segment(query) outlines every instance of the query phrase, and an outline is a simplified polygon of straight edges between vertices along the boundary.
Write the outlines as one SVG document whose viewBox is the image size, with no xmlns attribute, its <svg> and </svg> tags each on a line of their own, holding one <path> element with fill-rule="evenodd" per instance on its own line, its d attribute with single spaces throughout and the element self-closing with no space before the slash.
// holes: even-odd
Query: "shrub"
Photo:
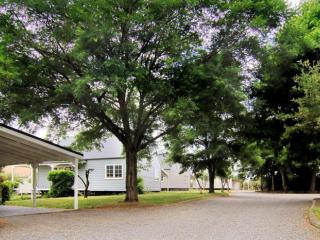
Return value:
<svg viewBox="0 0 320 240">
<path fill-rule="evenodd" d="M 19 186 L 19 182 L 15 181 L 14 182 L 7 180 L 5 181 L 4 181 L 2 185 L 3 185 L 3 191 L 4 191 L 2 195 L 3 195 L 3 197 L 4 201 L 8 201 L 10 200 L 15 188 L 17 188 Z"/>
<path fill-rule="evenodd" d="M 71 196 L 73 192 L 72 187 L 74 183 L 74 172 L 73 172 L 69 170 L 57 170 L 49 172 L 48 176 L 48 180 L 52 182 L 49 194 L 50 197 L 62 197 Z"/>
<path fill-rule="evenodd" d="M 9 201 L 13 193 L 14 189 L 14 188 L 18 187 L 19 183 L 20 182 L 13 182 L 9 181 L 6 175 L 2 174 L 0 176 L 0 203 L 3 204 L 6 202 L 4 201 Z"/>
<path fill-rule="evenodd" d="M 143 194 L 144 192 L 144 183 L 142 178 L 140 177 L 138 177 L 137 180 L 137 188 L 138 194 Z"/>
<path fill-rule="evenodd" d="M 10 200 L 10 190 L 9 186 L 3 183 L 2 182 L 1 191 L 1 202 L 3 205 L 6 201 Z"/>
<path fill-rule="evenodd" d="M 8 175 L 2 172 L 0 172 L 0 183 L 2 183 L 7 180 L 9 179 Z"/>
<path fill-rule="evenodd" d="M 12 194 L 14 190 L 14 189 L 18 187 L 20 183 L 17 181 L 12 182 L 12 181 L 7 180 L 2 183 L 7 186 L 8 186 L 9 190 L 10 190 L 10 194 Z"/>
</svg>

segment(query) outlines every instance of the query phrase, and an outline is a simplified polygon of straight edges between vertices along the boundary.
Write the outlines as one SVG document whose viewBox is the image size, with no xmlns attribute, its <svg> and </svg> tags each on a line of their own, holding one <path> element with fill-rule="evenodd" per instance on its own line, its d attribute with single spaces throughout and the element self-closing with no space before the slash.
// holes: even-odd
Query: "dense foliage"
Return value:
<svg viewBox="0 0 320 240">
<path fill-rule="evenodd" d="M 142 177 L 138 177 L 137 180 L 137 188 L 138 194 L 143 194 L 144 192 L 144 182 Z"/>
<path fill-rule="evenodd" d="M 49 192 L 49 196 L 54 197 L 65 197 L 73 195 L 73 191 L 72 187 L 74 183 L 74 172 L 73 172 L 69 170 L 53 170 L 55 171 L 50 171 L 48 175 L 48 180 L 51 181 L 51 184 Z"/>
<path fill-rule="evenodd" d="M 14 192 L 14 188 L 16 188 L 19 186 L 19 182 L 15 181 L 12 181 L 14 182 L 8 180 L 8 176 L 7 175 L 0 172 L 0 204 L 4 204 L 5 202 L 10 200 L 11 197 Z"/>
<path fill-rule="evenodd" d="M 136 185 L 138 153 L 146 149 L 158 139 L 175 129 L 193 109 L 192 99 L 206 85 L 196 82 L 191 71 L 196 66 L 210 62 L 226 50 L 234 57 L 250 55 L 252 49 L 259 48 L 259 39 L 257 38 L 278 25 L 286 8 L 282 0 L 262 0 L 258 1 L 246 0 L 221 1 L 179 0 L 149 1 L 138 0 L 110 1 L 82 1 L 39 1 L 35 0 L 19 1 L 6 0 L 0 4 L 0 104 L 1 120 L 8 122 L 17 118 L 23 126 L 31 122 L 41 124 L 45 119 L 51 123 L 53 132 L 58 128 L 62 134 L 75 127 L 79 133 L 76 144 L 79 148 L 88 148 L 93 145 L 97 145 L 111 133 L 123 143 L 126 155 L 126 201 L 138 201 Z"/>
<path fill-rule="evenodd" d="M 311 0 L 305 2 L 299 10 L 288 19 L 278 33 L 274 44 L 266 48 L 264 57 L 261 61 L 261 67 L 259 71 L 259 80 L 255 84 L 252 90 L 252 97 L 254 104 L 254 126 L 251 130 L 251 139 L 256 140 L 261 152 L 269 152 L 263 157 L 264 163 L 257 166 L 257 170 L 265 188 L 271 190 L 281 190 L 316 191 L 317 174 L 319 170 L 319 132 L 317 123 L 319 116 L 319 68 L 317 64 L 320 56 L 320 34 L 319 30 L 320 22 L 320 2 Z M 247 166 L 255 166 L 246 163 Z"/>
<path fill-rule="evenodd" d="M 52 135 L 64 135 L 71 130 L 79 132 L 73 147 L 80 149 L 90 149 L 112 134 L 123 144 L 126 157 L 126 201 L 137 201 L 141 183 L 137 176 L 138 156 L 147 154 L 152 146 L 160 139 L 167 140 L 170 160 L 183 164 L 184 170 L 192 170 L 195 176 L 201 175 L 205 169 L 209 173 L 210 191 L 214 191 L 214 176 L 228 177 L 235 162 L 241 162 L 239 178 L 261 180 L 261 189 L 266 190 L 285 190 L 314 191 L 320 188 L 319 183 L 320 125 L 320 73 L 320 3 L 316 0 L 307 1 L 295 11 L 288 11 L 284 0 L 242 0 L 220 1 L 216 0 L 110 1 L 69 1 L 7 0 L 0 3 L 0 120 L 7 123 L 16 121 L 25 126 L 31 123 L 42 125 L 50 124 Z M 54 196 L 68 195 L 73 183 L 72 172 L 52 172 L 49 177 L 53 183 L 50 193 Z M 89 184 L 87 172 L 87 191 Z"/>
</svg>

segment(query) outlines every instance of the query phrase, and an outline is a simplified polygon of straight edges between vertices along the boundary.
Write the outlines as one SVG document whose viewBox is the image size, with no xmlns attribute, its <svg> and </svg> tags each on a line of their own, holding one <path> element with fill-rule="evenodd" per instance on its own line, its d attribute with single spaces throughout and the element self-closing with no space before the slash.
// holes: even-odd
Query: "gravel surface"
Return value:
<svg viewBox="0 0 320 240">
<path fill-rule="evenodd" d="M 231 196 L 166 206 L 135 208 L 112 208 L 55 213 L 3 218 L 1 220 L 8 223 L 0 225 L 0 239 L 7 240 L 32 240 L 42 239 L 49 240 L 54 239 L 61 240 L 66 239 L 82 240 L 128 239 L 133 240 L 184 239 L 241 240 L 257 240 L 264 239 L 268 240 L 287 239 L 293 240 L 320 239 L 320 231 L 311 226 L 307 220 L 307 210 L 311 205 L 311 200 L 320 195 L 277 194 L 255 193 L 233 193 Z"/>
</svg>

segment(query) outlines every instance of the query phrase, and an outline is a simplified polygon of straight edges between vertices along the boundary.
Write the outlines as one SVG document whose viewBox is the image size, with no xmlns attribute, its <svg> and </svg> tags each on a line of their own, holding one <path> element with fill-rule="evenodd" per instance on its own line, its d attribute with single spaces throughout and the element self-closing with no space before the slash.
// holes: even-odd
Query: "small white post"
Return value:
<svg viewBox="0 0 320 240">
<path fill-rule="evenodd" d="M 78 159 L 75 159 L 74 162 L 74 171 L 75 169 L 74 173 L 75 177 L 74 175 L 74 209 L 77 210 L 78 208 Z"/>
<path fill-rule="evenodd" d="M 37 168 L 37 164 L 33 164 L 31 165 L 32 167 L 32 205 L 35 209 L 36 205 L 36 193 L 37 179 L 36 174 L 37 176 L 36 172 Z"/>
</svg>

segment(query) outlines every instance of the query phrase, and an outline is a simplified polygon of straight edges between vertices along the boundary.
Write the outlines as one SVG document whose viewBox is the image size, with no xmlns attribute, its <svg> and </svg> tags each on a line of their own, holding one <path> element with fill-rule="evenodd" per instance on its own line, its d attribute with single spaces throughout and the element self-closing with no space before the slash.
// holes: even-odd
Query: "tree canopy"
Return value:
<svg viewBox="0 0 320 240">
<path fill-rule="evenodd" d="M 259 50 L 267 33 L 278 26 L 286 12 L 286 6 L 283 0 L 237 0 L 227 1 L 173 0 L 151 1 L 134 0 L 108 1 L 85 1 L 81 0 L 41 1 L 33 0 L 21 1 L 7 0 L 0 3 L 0 120 L 7 122 L 18 119 L 21 124 L 50 122 L 53 128 L 65 133 L 72 129 L 79 131 L 77 138 L 77 147 L 87 148 L 112 134 L 123 143 L 126 155 L 126 201 L 138 201 L 136 188 L 137 174 L 137 154 L 174 129 L 197 110 L 201 102 L 197 95 L 204 89 L 219 89 L 226 92 L 233 89 L 225 88 L 224 67 L 235 66 L 240 73 L 240 62 L 259 54 Z M 214 92 L 206 92 L 208 102 L 215 103 Z M 223 107 L 228 105 L 228 98 L 224 98 L 222 103 Z M 232 81 L 234 74 L 228 79 Z"/>
<path fill-rule="evenodd" d="M 272 160 L 265 163 L 269 165 L 265 170 L 264 174 L 269 175 L 273 182 L 275 177 L 281 176 L 282 188 L 286 191 L 288 179 L 293 190 L 306 190 L 306 186 L 297 182 L 296 176 L 299 176 L 301 182 L 310 182 L 310 190 L 315 191 L 315 174 L 319 169 L 319 164 L 316 159 L 317 151 L 315 147 L 318 145 L 319 135 L 314 125 L 310 128 L 310 117 L 314 118 L 317 113 L 317 106 L 313 109 L 309 108 L 316 103 L 311 99 L 311 95 L 316 95 L 317 84 L 314 80 L 316 77 L 316 70 L 311 67 L 319 61 L 319 49 L 320 45 L 319 38 L 319 14 L 320 6 L 318 1 L 309 0 L 305 2 L 297 12 L 291 15 L 277 34 L 274 43 L 266 48 L 264 57 L 261 61 L 261 65 L 257 81 L 253 88 L 252 97 L 254 104 L 254 115 L 256 127 L 253 132 L 261 147 L 269 146 L 273 152 L 273 156 Z M 302 125 L 306 126 L 309 125 L 309 132 L 306 128 L 302 130 Z M 314 87 L 310 93 L 311 85 L 312 78 Z M 305 61 L 309 62 L 310 66 L 306 66 Z M 307 115 L 308 110 L 314 114 Z M 258 132 L 256 129 L 262 129 Z"/>
</svg>

